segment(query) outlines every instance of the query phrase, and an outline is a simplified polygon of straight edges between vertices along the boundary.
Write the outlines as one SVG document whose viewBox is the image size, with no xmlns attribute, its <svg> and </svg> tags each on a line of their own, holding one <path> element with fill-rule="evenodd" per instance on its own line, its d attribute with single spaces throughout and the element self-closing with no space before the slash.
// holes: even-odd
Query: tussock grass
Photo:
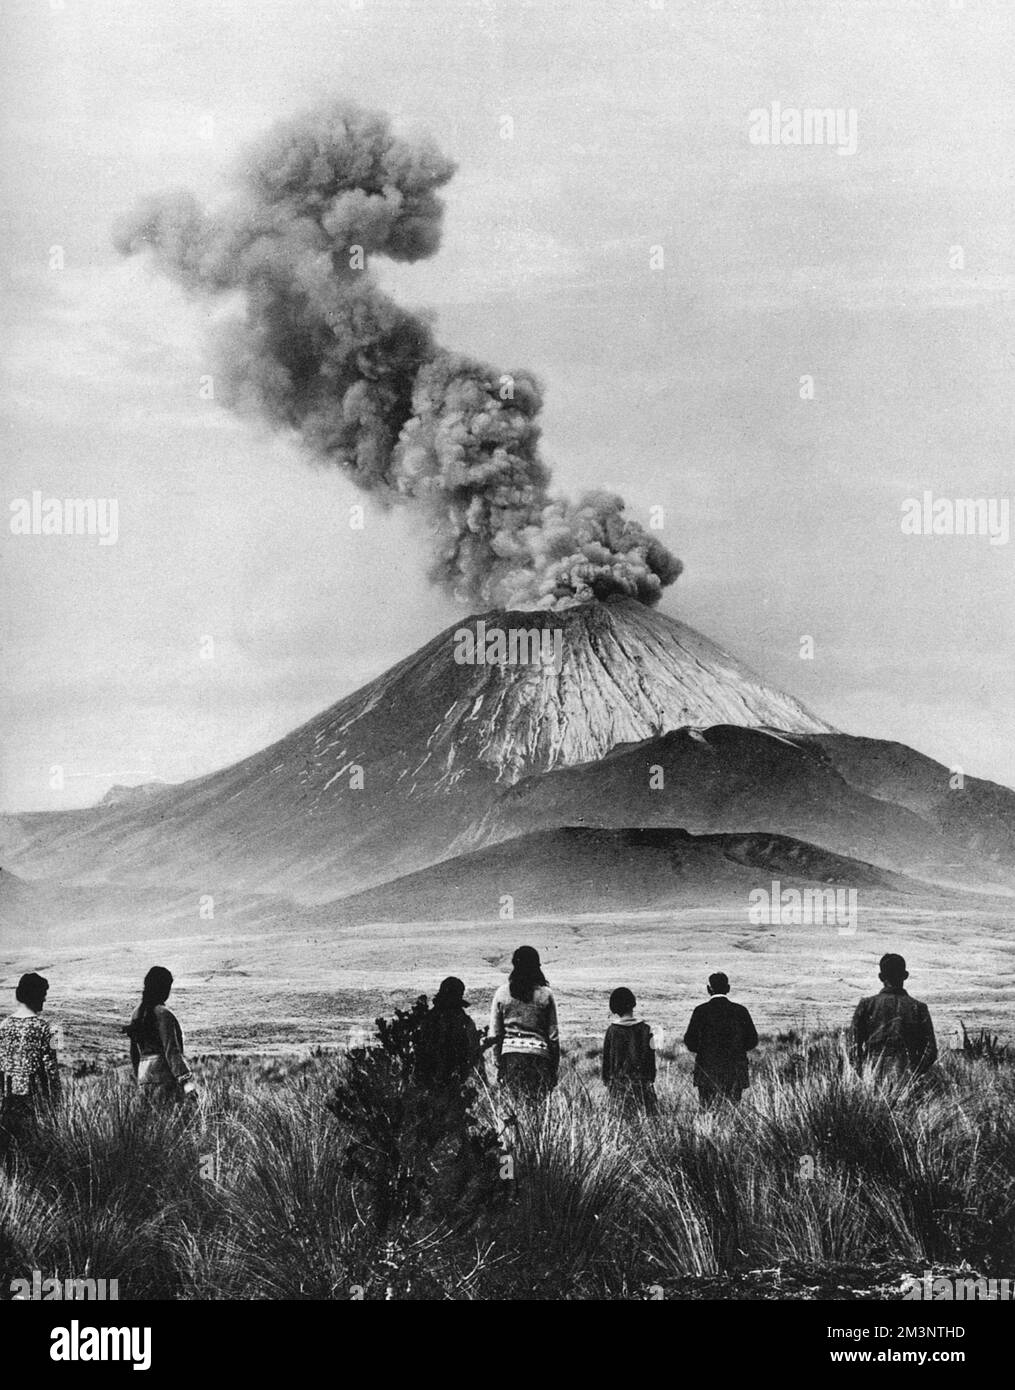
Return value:
<svg viewBox="0 0 1015 1390">
<path fill-rule="evenodd" d="M 501 1131 L 502 1145 L 487 1156 L 502 1188 L 492 1200 L 490 1183 L 442 1188 L 451 1149 L 413 1150 L 416 1176 L 430 1196 L 404 1210 L 394 1203 L 379 1218 L 377 1182 L 348 1165 L 352 1132 L 326 1108 L 347 1060 L 320 1055 L 284 1063 L 219 1058 L 199 1065 L 203 1095 L 198 1107 L 153 1108 L 119 1073 L 70 1079 L 60 1102 L 17 1147 L 8 1145 L 0 1170 L 0 1297 L 14 1277 L 117 1278 L 122 1298 L 389 1299 L 516 1299 L 636 1298 L 700 1278 L 792 1265 L 823 1268 L 899 1262 L 912 1269 L 967 1263 L 984 1274 L 1011 1278 L 1015 1247 L 1015 1065 L 954 1053 L 927 1080 L 889 1087 L 851 1071 L 838 1038 L 828 1036 L 766 1047 L 741 1106 L 700 1113 L 685 1058 L 661 1067 L 658 1117 L 631 1119 L 610 1106 L 596 1075 L 596 1059 L 575 1055 L 545 1107 L 520 1113 L 512 1125 L 494 1087 L 482 1087 L 471 1110 L 481 1129 Z M 395 1117 L 406 1100 L 393 1084 L 371 1100 Z"/>
</svg>

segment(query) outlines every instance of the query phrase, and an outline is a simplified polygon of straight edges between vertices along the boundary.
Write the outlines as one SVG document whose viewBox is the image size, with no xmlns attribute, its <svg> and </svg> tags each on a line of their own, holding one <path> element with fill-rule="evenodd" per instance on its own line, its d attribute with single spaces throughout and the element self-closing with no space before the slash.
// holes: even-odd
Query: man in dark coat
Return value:
<svg viewBox="0 0 1015 1390">
<path fill-rule="evenodd" d="M 693 1079 L 703 1106 L 709 1106 L 716 1098 L 726 1098 L 736 1105 L 749 1082 L 747 1053 L 757 1047 L 758 1035 L 748 1010 L 728 998 L 730 988 L 728 977 L 722 972 L 710 975 L 707 989 L 710 999 L 694 1009 L 684 1040 L 686 1046 L 696 1057 Z"/>
<path fill-rule="evenodd" d="M 861 999 L 855 1011 L 852 1026 L 852 1053 L 858 1069 L 869 1063 L 880 1071 L 901 1077 L 910 1074 L 922 1074 L 932 1067 L 937 1057 L 937 1047 L 931 1017 L 927 1005 L 911 997 L 903 986 L 908 974 L 904 957 L 889 952 L 879 961 L 879 977 L 884 987 L 878 994 Z"/>
</svg>

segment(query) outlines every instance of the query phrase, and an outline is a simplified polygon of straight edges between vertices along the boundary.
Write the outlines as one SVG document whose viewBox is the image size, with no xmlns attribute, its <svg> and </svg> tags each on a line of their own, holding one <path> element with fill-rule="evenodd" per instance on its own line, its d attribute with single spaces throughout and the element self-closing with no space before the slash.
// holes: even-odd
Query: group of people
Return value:
<svg viewBox="0 0 1015 1390">
<path fill-rule="evenodd" d="M 494 994 L 485 1038 L 467 1012 L 464 982 L 453 976 L 444 980 L 421 1027 L 417 1045 L 417 1073 L 424 1084 L 436 1088 L 463 1081 L 478 1068 L 484 1049 L 494 1048 L 499 1082 L 508 1090 L 529 1100 L 543 1097 L 555 1086 L 561 1057 L 556 1003 L 535 949 L 525 945 L 514 952 L 510 977 Z M 906 992 L 907 967 L 903 957 L 890 952 L 879 963 L 880 993 L 862 999 L 855 1010 L 851 1031 L 852 1054 L 858 1066 L 870 1065 L 897 1075 L 924 1073 L 936 1062 L 937 1050 L 929 1009 Z M 749 1083 L 748 1054 L 758 1046 L 758 1034 L 747 1007 L 730 999 L 730 981 L 724 972 L 715 972 L 707 980 L 708 999 L 694 1008 L 683 1042 L 696 1059 L 692 1078 L 704 1108 L 723 1100 L 738 1103 Z M 651 1114 L 656 1113 L 656 1059 L 651 1026 L 636 1017 L 636 998 L 630 989 L 618 986 L 609 997 L 611 1020 L 603 1041 L 601 1075 L 612 1098 Z"/>
<path fill-rule="evenodd" d="M 534 1101 L 546 1096 L 558 1081 L 560 1044 L 556 1002 L 534 947 L 522 945 L 513 953 L 510 977 L 494 992 L 486 1034 L 482 1036 L 469 1014 L 464 983 L 456 977 L 445 978 L 420 1026 L 415 1047 L 416 1075 L 423 1085 L 436 1090 L 463 1082 L 480 1068 L 484 1051 L 494 1050 L 499 1083 L 515 1097 Z M 898 1075 L 924 1073 L 936 1062 L 937 1050 L 929 1009 L 904 989 L 908 973 L 903 957 L 887 953 L 879 963 L 880 993 L 861 999 L 854 1013 L 850 1037 L 857 1065 L 874 1065 Z M 693 1077 L 703 1107 L 721 1100 L 738 1103 L 749 1081 L 747 1054 L 758 1046 L 758 1035 L 748 1009 L 730 999 L 729 977 L 719 971 L 708 977 L 708 1000 L 694 1008 L 683 1042 L 695 1058 Z M 43 1012 L 49 984 L 40 974 L 22 975 L 16 989 L 17 1009 L 0 1024 L 0 1082 L 5 1120 L 31 1107 L 36 1099 L 57 1097 L 60 1084 L 55 1036 Z M 174 980 L 168 969 L 155 965 L 145 977 L 140 1003 L 125 1028 L 137 1084 L 155 1101 L 195 1096 L 197 1087 L 185 1056 L 182 1028 L 167 1004 Z M 629 988 L 617 987 L 608 998 L 611 1021 L 603 1041 L 602 1076 L 612 1098 L 655 1114 L 656 1060 L 651 1027 L 635 1016 L 636 998 Z"/>
<path fill-rule="evenodd" d="M 57 1038 L 53 1027 L 42 1015 L 50 984 L 46 978 L 34 972 L 22 975 L 15 990 L 16 1010 L 0 1024 L 0 1099 L 4 1119 L 9 1125 L 27 1113 L 37 1100 L 56 1100 L 60 1091 Z M 184 1054 L 182 1029 L 174 1013 L 166 1005 L 174 982 L 170 970 L 157 965 L 147 972 L 143 985 L 141 1001 L 123 1031 L 128 1037 L 131 1062 L 138 1083 L 153 1100 L 196 1095 L 197 1086 Z"/>
<path fill-rule="evenodd" d="M 494 1049 L 498 1081 L 513 1097 L 537 1101 L 555 1087 L 559 1071 L 560 1047 L 556 1001 L 543 972 L 538 952 L 529 945 L 514 951 L 509 979 L 494 992 L 485 1038 L 469 1015 L 464 983 L 454 976 L 444 979 L 420 1028 L 416 1044 L 417 1074 L 422 1083 L 436 1090 L 465 1080 L 479 1067 L 484 1050 Z M 696 1058 L 694 1081 L 704 1105 L 723 1096 L 737 1102 L 748 1083 L 747 1053 L 758 1045 L 758 1036 L 747 1008 L 728 999 L 730 987 L 726 974 L 716 973 L 708 981 L 709 1004 L 695 1008 L 684 1041 Z M 608 998 L 612 1020 L 603 1039 L 602 1078 L 612 1098 L 651 1114 L 656 1113 L 656 1057 L 651 1026 L 636 1017 L 636 997 L 628 987 L 617 987 Z"/>
</svg>

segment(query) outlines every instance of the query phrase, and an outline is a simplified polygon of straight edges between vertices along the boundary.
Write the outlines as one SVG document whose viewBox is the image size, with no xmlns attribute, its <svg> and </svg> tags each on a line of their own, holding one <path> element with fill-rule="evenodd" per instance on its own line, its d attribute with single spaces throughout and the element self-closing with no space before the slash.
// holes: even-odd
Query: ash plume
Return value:
<svg viewBox="0 0 1015 1390">
<path fill-rule="evenodd" d="M 237 409 L 252 408 L 278 429 L 294 431 L 313 460 L 337 467 L 384 503 L 405 502 L 424 511 L 435 542 L 431 578 L 459 600 L 490 606 L 554 608 L 619 593 L 653 605 L 682 569 L 679 561 L 625 513 L 622 498 L 598 490 L 573 501 L 550 495 L 550 469 L 539 452 L 542 387 L 529 371 L 504 372 L 439 346 L 429 318 L 399 306 L 379 288 L 368 267 L 371 255 L 412 262 L 433 255 L 439 246 L 443 208 L 441 194 L 456 166 L 427 139 L 410 142 L 394 135 L 387 116 L 338 102 L 281 124 L 246 151 L 230 201 L 207 211 L 186 191 L 148 199 L 117 226 L 114 241 L 124 255 L 149 250 L 159 268 L 192 293 L 238 297 L 243 312 L 220 331 L 220 394 Z"/>
</svg>

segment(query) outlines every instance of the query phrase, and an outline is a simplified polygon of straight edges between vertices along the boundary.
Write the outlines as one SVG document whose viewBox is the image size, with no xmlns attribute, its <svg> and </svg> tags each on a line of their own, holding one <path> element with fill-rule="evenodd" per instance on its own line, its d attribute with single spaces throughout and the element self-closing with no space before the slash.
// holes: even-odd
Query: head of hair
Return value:
<svg viewBox="0 0 1015 1390">
<path fill-rule="evenodd" d="M 167 968 L 160 966 L 153 966 L 147 973 L 144 980 L 140 1006 L 134 1019 L 124 1030 L 135 1041 L 139 1040 L 148 1026 L 154 1009 L 158 1005 L 164 1004 L 170 993 L 173 982 L 173 976 Z"/>
<path fill-rule="evenodd" d="M 462 980 L 456 977 L 446 977 L 441 983 L 438 991 L 433 1000 L 433 1008 L 440 1010 L 459 1008 L 463 1007 L 465 994 L 465 986 Z"/>
<path fill-rule="evenodd" d="M 23 975 L 20 979 L 15 991 L 17 1001 L 24 1004 L 35 1012 L 39 1012 L 44 1005 L 49 986 L 48 979 L 34 972 L 30 972 Z"/>
<path fill-rule="evenodd" d="M 609 1008 L 612 1015 L 621 1016 L 633 1012 L 636 1005 L 636 998 L 632 991 L 625 987 L 619 987 L 611 992 L 609 1000 Z"/>
<path fill-rule="evenodd" d="M 709 992 L 714 995 L 725 995 L 730 993 L 730 985 L 728 977 L 724 972 L 715 972 L 709 976 L 708 982 Z"/>
<path fill-rule="evenodd" d="M 142 1008 L 152 1008 L 156 1005 L 165 1003 L 170 994 L 173 982 L 173 976 L 167 968 L 160 966 L 153 966 L 147 973 L 144 980 L 142 996 Z"/>
<path fill-rule="evenodd" d="M 879 961 L 879 975 L 884 982 L 895 987 L 900 987 L 908 976 L 905 959 L 900 955 L 893 953 L 886 953 Z"/>
<path fill-rule="evenodd" d="M 540 956 L 537 950 L 530 946 L 519 946 L 512 955 L 512 969 L 509 979 L 509 990 L 512 997 L 523 1002 L 531 1002 L 536 987 L 545 986 L 547 982 L 541 968 Z"/>
</svg>

